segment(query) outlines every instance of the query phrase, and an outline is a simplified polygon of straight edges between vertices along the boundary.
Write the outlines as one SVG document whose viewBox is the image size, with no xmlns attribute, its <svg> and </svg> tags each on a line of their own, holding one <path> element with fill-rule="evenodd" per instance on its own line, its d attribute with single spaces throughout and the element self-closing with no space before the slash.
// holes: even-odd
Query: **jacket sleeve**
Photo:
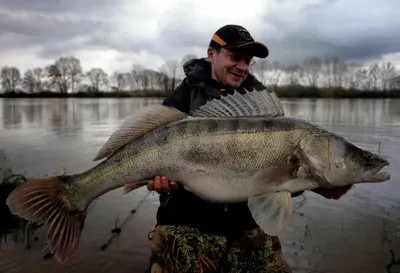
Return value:
<svg viewBox="0 0 400 273">
<path fill-rule="evenodd" d="M 169 106 L 174 107 L 185 113 L 189 114 L 190 110 L 190 89 L 186 82 L 187 82 L 185 78 L 180 85 L 172 92 L 172 94 L 165 99 L 162 104 L 166 106 Z"/>
</svg>

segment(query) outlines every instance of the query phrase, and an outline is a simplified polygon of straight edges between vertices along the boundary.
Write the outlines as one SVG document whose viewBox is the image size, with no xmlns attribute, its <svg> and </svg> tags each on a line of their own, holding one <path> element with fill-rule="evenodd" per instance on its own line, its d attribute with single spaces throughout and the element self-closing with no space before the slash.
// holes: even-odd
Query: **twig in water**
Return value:
<svg viewBox="0 0 400 273">
<path fill-rule="evenodd" d="M 378 154 L 380 157 L 381 149 L 381 142 L 379 142 L 378 145 Z"/>
<path fill-rule="evenodd" d="M 395 256 L 395 255 L 392 249 L 390 251 L 392 257 L 391 261 L 386 267 L 387 272 L 390 273 L 394 273 L 391 270 L 392 266 L 399 265 L 400 265 L 400 259 L 396 259 Z"/>
<path fill-rule="evenodd" d="M 107 250 L 106 249 L 111 243 L 114 238 L 115 237 L 119 237 L 120 233 L 122 232 L 122 228 L 128 221 L 132 215 L 136 213 L 139 207 L 140 207 L 151 192 L 149 191 L 144 197 L 143 199 L 139 201 L 138 205 L 133 209 L 131 210 L 129 215 L 127 216 L 119 228 L 117 225 L 117 223 L 118 215 L 115 222 L 115 226 L 111 231 L 112 234 L 105 244 L 104 244 L 99 248 L 103 251 Z"/>
</svg>

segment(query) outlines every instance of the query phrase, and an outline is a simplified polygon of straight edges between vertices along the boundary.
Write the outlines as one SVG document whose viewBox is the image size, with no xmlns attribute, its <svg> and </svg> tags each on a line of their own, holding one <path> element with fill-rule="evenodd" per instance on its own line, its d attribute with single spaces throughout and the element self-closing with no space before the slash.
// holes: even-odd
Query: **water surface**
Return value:
<svg viewBox="0 0 400 273">
<path fill-rule="evenodd" d="M 309 191 L 306 195 L 307 199 L 300 208 L 296 209 L 285 232 L 280 236 L 286 258 L 294 272 L 361 272 L 368 273 L 387 272 L 385 267 L 391 260 L 390 249 L 400 258 L 400 180 L 400 100 L 333 100 L 327 99 L 305 100 L 283 100 L 286 113 L 314 122 L 342 135 L 359 145 L 379 153 L 391 161 L 388 169 L 392 174 L 392 179 L 387 183 L 358 185 L 339 200 L 328 200 Z M 9 167 L 15 172 L 31 177 L 51 176 L 56 174 L 81 172 L 97 164 L 91 160 L 111 133 L 115 131 L 128 115 L 144 105 L 161 103 L 158 99 L 124 99 L 0 99 L 0 151 L 4 157 L 1 163 L 2 168 Z M 21 244 L 14 244 L 10 239 L 6 249 L 0 253 L 0 272 L 60 272 L 144 272 L 149 254 L 148 233 L 153 229 L 158 202 L 157 195 L 150 195 L 123 228 L 118 240 L 114 240 L 104 252 L 99 248 L 108 240 L 115 225 L 117 215 L 120 223 L 147 193 L 144 188 L 121 197 L 122 189 L 117 189 L 100 197 L 90 209 L 79 247 L 74 256 L 67 264 L 61 265 L 53 259 L 41 259 L 47 252 L 40 240 L 32 243 L 32 248 L 28 250 Z M 297 207 L 303 199 L 299 197 L 292 200 Z M 391 271 L 400 273 L 400 265 Z"/>
</svg>

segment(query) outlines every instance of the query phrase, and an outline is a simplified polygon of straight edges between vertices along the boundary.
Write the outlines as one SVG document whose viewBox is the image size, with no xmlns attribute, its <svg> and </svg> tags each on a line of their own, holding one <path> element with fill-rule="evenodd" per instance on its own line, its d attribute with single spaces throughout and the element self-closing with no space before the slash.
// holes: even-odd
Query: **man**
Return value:
<svg viewBox="0 0 400 273">
<path fill-rule="evenodd" d="M 150 260 L 150 272 L 290 272 L 290 269 L 282 257 L 281 246 L 278 238 L 267 236 L 257 225 L 251 215 L 246 203 L 238 204 L 216 204 L 207 202 L 198 197 L 179 186 L 179 182 L 169 181 L 167 177 L 156 177 L 147 184 L 148 190 L 154 190 L 160 194 L 160 206 L 157 213 L 157 223 L 154 235 L 152 239 L 152 252 Z M 241 92 L 243 88 L 261 90 L 267 88 L 249 72 L 249 68 L 253 61 L 253 57 L 266 58 L 269 54 L 268 48 L 263 44 L 254 40 L 250 34 L 244 27 L 237 25 L 226 25 L 216 31 L 211 40 L 207 52 L 208 59 L 193 59 L 184 64 L 184 70 L 186 77 L 183 81 L 169 97 L 164 100 L 163 104 L 177 108 L 184 112 L 189 113 L 204 104 L 210 99 L 217 98 L 233 91 Z"/>
</svg>

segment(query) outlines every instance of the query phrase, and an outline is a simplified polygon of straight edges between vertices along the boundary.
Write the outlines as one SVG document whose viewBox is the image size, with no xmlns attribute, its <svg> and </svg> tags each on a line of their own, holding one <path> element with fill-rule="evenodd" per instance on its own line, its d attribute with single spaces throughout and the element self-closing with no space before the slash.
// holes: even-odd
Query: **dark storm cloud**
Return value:
<svg viewBox="0 0 400 273">
<path fill-rule="evenodd" d="M 1 40 L 5 40 L 8 36 L 7 43 L 10 44 L 15 40 L 14 47 L 23 47 L 35 45 L 44 45 L 53 43 L 64 42 L 76 37 L 93 34 L 100 29 L 105 30 L 108 28 L 108 24 L 97 19 L 88 17 L 87 18 L 83 18 L 75 16 L 61 15 L 49 13 L 28 13 L 15 11 L 9 12 L 11 11 L 0 10 L 0 34 Z"/>
<path fill-rule="evenodd" d="M 60 13 L 58 12 L 69 13 L 69 12 L 76 13 L 88 13 L 100 11 L 109 11 L 113 9 L 116 5 L 116 0 L 4 0 L 0 2 L 0 8 L 15 11 L 25 11 L 50 12 Z"/>
<path fill-rule="evenodd" d="M 269 60 L 274 60 L 285 63 L 301 62 L 307 57 L 331 57 L 335 56 L 349 60 L 368 60 L 381 57 L 381 55 L 400 51 L 400 17 L 397 12 L 400 8 L 400 2 L 394 0 L 370 1 L 348 1 L 333 0 L 301 5 L 297 1 L 297 6 L 292 2 L 285 1 L 286 5 L 281 2 L 275 10 L 269 13 L 266 7 L 266 12 L 259 25 L 250 29 L 255 39 L 265 42 L 270 50 Z M 178 28 L 180 20 L 185 21 L 185 15 L 177 13 L 165 20 L 161 31 L 159 40 L 164 42 L 162 47 L 158 44 L 151 46 L 151 50 L 164 56 L 180 48 L 188 48 L 199 46 L 206 49 L 214 29 L 196 28 L 197 24 L 191 24 L 192 28 Z"/>
<path fill-rule="evenodd" d="M 58 0 L 38 0 L 34 1 L 14 0 L 3 0 L 0 4 L 0 50 L 15 49 L 36 46 L 40 46 L 38 58 L 56 58 L 61 55 L 73 53 L 74 50 L 95 48 L 96 49 L 114 49 L 125 52 L 131 52 L 138 49 L 134 43 L 130 42 L 130 37 L 124 37 L 124 35 L 118 34 L 119 27 L 118 20 L 121 14 L 121 1 L 105 0 L 86 0 L 82 1 Z M 141 0 L 136 1 L 128 4 L 131 8 L 137 5 L 142 4 Z"/>
<path fill-rule="evenodd" d="M 228 16 L 215 22 L 208 17 L 205 11 L 209 7 L 196 2 L 183 4 L 175 2 L 174 6 L 164 13 L 143 0 L 128 1 L 100 0 L 38 0 L 34 1 L 18 0 L 0 0 L 0 48 L 2 52 L 17 48 L 39 47 L 39 58 L 52 59 L 84 49 L 113 49 L 122 53 L 136 53 L 142 50 L 146 50 L 165 59 L 180 58 L 186 54 L 193 53 L 194 48 L 203 48 L 204 56 L 211 37 L 215 30 L 225 23 L 236 23 Z M 269 60 L 275 60 L 281 62 L 301 62 L 305 57 L 318 56 L 336 56 L 346 59 L 366 60 L 377 58 L 384 54 L 400 51 L 400 17 L 398 13 L 400 6 L 399 0 L 343 0 L 323 1 L 314 0 L 285 1 L 265 0 L 264 15 L 254 19 L 250 15 L 240 19 L 250 30 L 255 39 L 265 42 L 270 50 Z"/>
<path fill-rule="evenodd" d="M 265 15 L 264 21 L 266 26 L 272 26 L 273 32 L 270 28 L 258 33 L 268 43 L 271 50 L 270 59 L 289 61 L 298 61 L 310 56 L 336 56 L 344 59 L 365 60 L 376 58 L 384 54 L 400 51 L 400 18 L 397 13 L 400 8 L 400 2 L 392 0 L 385 0 L 381 1 L 325 1 L 315 4 L 304 5 L 296 14 L 286 10 L 279 10 L 275 13 Z"/>
</svg>

